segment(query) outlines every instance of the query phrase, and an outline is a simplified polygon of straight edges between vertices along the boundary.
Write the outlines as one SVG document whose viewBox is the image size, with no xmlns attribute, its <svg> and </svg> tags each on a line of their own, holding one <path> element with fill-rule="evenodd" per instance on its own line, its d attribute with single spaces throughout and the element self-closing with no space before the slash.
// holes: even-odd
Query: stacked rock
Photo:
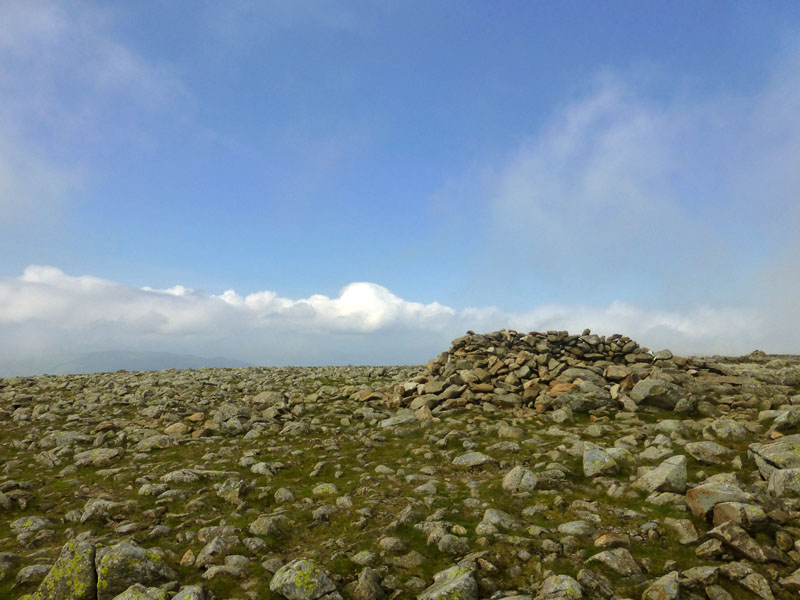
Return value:
<svg viewBox="0 0 800 600">
<path fill-rule="evenodd" d="M 534 406 L 538 412 L 565 407 L 577 412 L 611 409 L 634 409 L 642 403 L 687 413 L 696 405 L 691 399 L 695 377 L 714 370 L 693 364 L 691 360 L 675 356 L 668 350 L 653 352 L 626 336 L 615 334 L 607 337 L 593 334 L 587 328 L 579 336 L 563 331 L 534 332 L 523 334 L 508 329 L 482 335 L 471 332 L 454 340 L 449 350 L 428 362 L 424 373 L 392 390 L 401 397 L 400 403 L 414 410 L 425 408 L 435 413 L 472 404 L 490 403 L 500 407 Z"/>
</svg>

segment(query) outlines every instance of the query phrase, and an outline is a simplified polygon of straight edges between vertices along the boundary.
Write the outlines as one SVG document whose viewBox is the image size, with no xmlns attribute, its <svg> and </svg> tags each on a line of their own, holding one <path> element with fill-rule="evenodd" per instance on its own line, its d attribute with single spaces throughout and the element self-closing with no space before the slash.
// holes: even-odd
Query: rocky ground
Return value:
<svg viewBox="0 0 800 600">
<path fill-rule="evenodd" d="M 434 599 L 778 599 L 799 597 L 800 583 L 800 357 L 753 354 L 739 358 L 678 358 L 668 351 L 650 352 L 626 337 L 502 331 L 484 335 L 468 334 L 424 367 L 247 368 L 0 379 L 0 598 L 101 600 L 286 598 L 290 600 L 411 598 Z"/>
</svg>

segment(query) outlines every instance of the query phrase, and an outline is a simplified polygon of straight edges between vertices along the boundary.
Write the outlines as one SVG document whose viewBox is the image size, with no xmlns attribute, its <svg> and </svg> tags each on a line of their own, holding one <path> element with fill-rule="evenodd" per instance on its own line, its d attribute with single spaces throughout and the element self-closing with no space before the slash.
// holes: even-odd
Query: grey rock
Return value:
<svg viewBox="0 0 800 600">
<path fill-rule="evenodd" d="M 270 583 L 270 591 L 279 594 L 288 600 L 317 600 L 330 593 L 336 591 L 336 587 L 328 573 L 319 565 L 315 562 L 304 558 L 300 558 L 292 561 L 279 569 L 274 575 Z"/>
<path fill-rule="evenodd" d="M 271 537 L 280 537 L 281 533 L 280 529 L 274 519 L 270 517 L 262 515 L 254 521 L 249 524 L 248 530 L 251 534 L 255 535 Z"/>
<path fill-rule="evenodd" d="M 749 433 L 744 424 L 738 421 L 731 419 L 720 419 L 711 423 L 707 429 L 711 434 L 718 439 L 725 441 L 739 441 L 744 440 L 748 437 Z"/>
<path fill-rule="evenodd" d="M 211 565 L 221 563 L 224 559 L 239 543 L 239 539 L 235 536 L 223 535 L 218 535 L 208 541 L 197 556 L 194 563 L 198 568 L 207 567 Z"/>
<path fill-rule="evenodd" d="M 688 519 L 680 519 L 666 518 L 664 521 L 665 525 L 677 533 L 679 544 L 692 544 L 698 541 L 699 537 L 692 521 Z"/>
<path fill-rule="evenodd" d="M 142 440 L 135 446 L 136 452 L 149 452 L 158 449 L 163 449 L 177 446 L 178 443 L 174 437 L 169 435 L 153 435 Z"/>
<path fill-rule="evenodd" d="M 795 497 L 800 496 L 800 468 L 791 468 L 787 469 L 776 469 L 771 472 L 768 483 L 768 492 L 777 497 Z"/>
<path fill-rule="evenodd" d="M 642 600 L 678 600 L 680 591 L 679 580 L 679 575 L 678 571 L 672 571 L 653 582 L 645 591 L 642 595 Z"/>
<path fill-rule="evenodd" d="M 481 521 L 507 530 L 520 526 L 520 520 L 505 511 L 491 508 L 485 511 Z"/>
<path fill-rule="evenodd" d="M 397 412 L 395 416 L 383 420 L 379 423 L 381 428 L 389 428 L 416 423 L 418 420 L 414 412 L 408 409 L 402 409 Z"/>
<path fill-rule="evenodd" d="M 747 494 L 735 485 L 710 483 L 697 486 L 687 491 L 686 496 L 686 503 L 695 516 L 703 518 L 711 511 L 716 504 L 723 502 L 746 502 L 748 498 Z"/>
<path fill-rule="evenodd" d="M 630 393 L 630 397 L 638 404 L 647 404 L 668 410 L 672 410 L 684 394 L 680 387 L 676 385 L 660 379 L 649 378 L 638 381 Z"/>
<path fill-rule="evenodd" d="M 648 492 L 661 491 L 666 491 L 680 493 L 686 491 L 687 479 L 686 460 L 685 456 L 677 455 L 667 459 L 657 467 L 649 471 L 635 481 L 632 485 L 637 488 Z"/>
<path fill-rule="evenodd" d="M 724 502 L 714 505 L 713 512 L 713 521 L 715 525 L 719 525 L 725 522 L 731 521 L 740 525 L 746 529 L 755 528 L 768 522 L 768 516 L 765 510 L 761 506 L 753 504 L 737 502 Z"/>
<path fill-rule="evenodd" d="M 729 462 L 734 453 L 731 449 L 712 441 L 702 441 L 689 443 L 685 445 L 686 452 L 700 462 L 708 464 L 716 464 L 723 465 Z"/>
<path fill-rule="evenodd" d="M 588 569 L 581 569 L 577 575 L 577 580 L 588 594 L 592 598 L 596 598 L 602 600 L 618 600 L 618 596 L 614 591 L 613 586 L 609 580 L 605 577 Z"/>
<path fill-rule="evenodd" d="M 582 460 L 584 475 L 590 477 L 616 472 L 619 468 L 617 463 L 607 452 L 596 445 L 585 441 Z"/>
<path fill-rule="evenodd" d="M 502 480 L 502 488 L 507 491 L 513 493 L 531 491 L 539 489 L 550 489 L 561 486 L 560 485 L 566 477 L 562 471 L 554 469 L 535 473 L 525 467 L 517 466 L 507 473 Z"/>
<path fill-rule="evenodd" d="M 553 575 L 549 577 L 543 582 L 539 595 L 536 596 L 536 600 L 571 600 L 575 599 L 579 600 L 583 598 L 583 589 L 579 582 L 567 575 Z"/>
<path fill-rule="evenodd" d="M 768 556 L 764 549 L 740 526 L 730 520 L 716 527 L 708 532 L 708 536 L 721 541 L 747 558 L 756 562 L 762 563 L 768 561 Z"/>
<path fill-rule="evenodd" d="M 497 460 L 490 456 L 479 452 L 469 452 L 455 458 L 452 462 L 453 466 L 466 467 L 475 467 L 490 464 L 496 464 Z"/>
<path fill-rule="evenodd" d="M 113 600 L 169 600 L 169 596 L 166 590 L 155 587 L 147 587 L 139 583 L 135 583 L 119 595 L 115 596 Z"/>
<path fill-rule="evenodd" d="M 18 571 L 16 578 L 15 585 L 19 585 L 39 582 L 43 580 L 50 570 L 50 565 L 37 564 L 35 565 L 26 566 Z"/>
<path fill-rule="evenodd" d="M 467 568 L 458 566 L 454 566 L 438 573 L 434 577 L 434 583 L 417 596 L 417 600 L 478 600 L 478 588 L 475 579 L 471 570 Z"/>
<path fill-rule="evenodd" d="M 104 467 L 113 464 L 116 460 L 122 456 L 122 451 L 117 448 L 95 448 L 95 449 L 83 451 L 75 454 L 73 462 L 76 466 L 81 467 L 90 465 L 98 467 Z"/>
<path fill-rule="evenodd" d="M 205 589 L 201 586 L 195 585 L 188 585 L 180 588 L 176 594 L 172 598 L 172 600 L 207 600 L 208 596 Z"/>
<path fill-rule="evenodd" d="M 579 536 L 592 536 L 596 531 L 596 527 L 584 521 L 572 521 L 570 522 L 562 523 L 557 527 L 558 532 L 566 535 Z"/>
<path fill-rule="evenodd" d="M 624 548 L 618 548 L 601 552 L 590 557 L 586 562 L 587 564 L 597 562 L 602 564 L 618 574 L 624 576 L 630 576 L 641 575 L 642 571 L 638 564 L 637 564 L 628 550 Z"/>
<path fill-rule="evenodd" d="M 751 573 L 739 581 L 739 584 L 746 588 L 764 600 L 774 600 L 774 596 L 772 593 L 769 583 L 765 577 L 758 573 Z"/>
<path fill-rule="evenodd" d="M 73 600 L 94 600 L 97 596 L 97 585 L 95 567 L 95 549 L 93 545 L 86 542 L 76 541 L 70 541 L 63 546 L 59 557 L 40 585 L 37 591 L 37 600 L 60 600 L 66 598 Z"/>
<path fill-rule="evenodd" d="M 140 583 L 146 586 L 158 585 L 177 579 L 177 573 L 167 565 L 161 556 L 149 550 L 143 548 L 129 541 L 124 541 L 112 546 L 98 549 L 95 556 L 95 567 L 97 575 L 97 600 L 111 600 L 135 583 Z"/>
<path fill-rule="evenodd" d="M 352 589 L 351 594 L 354 600 L 381 600 L 385 597 L 385 593 L 380 584 L 380 577 L 376 571 L 369 567 L 365 567 L 359 574 L 356 584 Z"/>
</svg>

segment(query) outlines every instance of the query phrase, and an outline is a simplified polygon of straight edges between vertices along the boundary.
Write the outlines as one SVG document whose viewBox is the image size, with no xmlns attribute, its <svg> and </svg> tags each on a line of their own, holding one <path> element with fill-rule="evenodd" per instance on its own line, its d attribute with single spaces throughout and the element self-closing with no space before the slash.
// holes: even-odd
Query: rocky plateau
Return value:
<svg viewBox="0 0 800 600">
<path fill-rule="evenodd" d="M 625 336 L 501 331 L 484 334 L 467 333 L 425 366 L 347 367 L 260 367 L 0 378 L 0 598 L 32 600 L 391 600 L 569 600 L 779 600 L 800 597 L 800 357 L 767 355 L 759 351 L 740 357 L 677 357 L 667 350 L 652 352 Z"/>
</svg>

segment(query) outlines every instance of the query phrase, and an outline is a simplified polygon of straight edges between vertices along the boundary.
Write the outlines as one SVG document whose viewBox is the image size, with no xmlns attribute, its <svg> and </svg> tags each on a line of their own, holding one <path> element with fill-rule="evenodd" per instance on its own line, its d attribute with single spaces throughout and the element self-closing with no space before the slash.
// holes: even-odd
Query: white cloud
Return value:
<svg viewBox="0 0 800 600">
<path fill-rule="evenodd" d="M 768 338 L 760 337 L 760 315 L 734 310 L 699 309 L 686 312 L 651 311 L 620 301 L 604 307 L 548 305 L 513 314 L 494 307 L 455 309 L 435 302 L 427 304 L 405 300 L 376 283 L 359 282 L 346 285 L 335 298 L 319 294 L 299 299 L 284 298 L 269 290 L 241 296 L 231 289 L 215 296 L 179 285 L 165 290 L 135 287 L 91 276 L 71 276 L 51 266 L 30 266 L 17 278 L 0 278 L 0 337 L 9 342 L 0 348 L 0 361 L 39 356 L 49 353 L 109 349 L 167 350 L 210 355 L 222 354 L 261 364 L 421 363 L 446 349 L 451 339 L 471 329 L 483 332 L 509 326 L 520 331 L 559 329 L 579 331 L 588 326 L 600 334 L 625 333 L 654 348 L 669 346 L 675 351 L 743 353 L 761 345 L 770 350 Z"/>
</svg>

